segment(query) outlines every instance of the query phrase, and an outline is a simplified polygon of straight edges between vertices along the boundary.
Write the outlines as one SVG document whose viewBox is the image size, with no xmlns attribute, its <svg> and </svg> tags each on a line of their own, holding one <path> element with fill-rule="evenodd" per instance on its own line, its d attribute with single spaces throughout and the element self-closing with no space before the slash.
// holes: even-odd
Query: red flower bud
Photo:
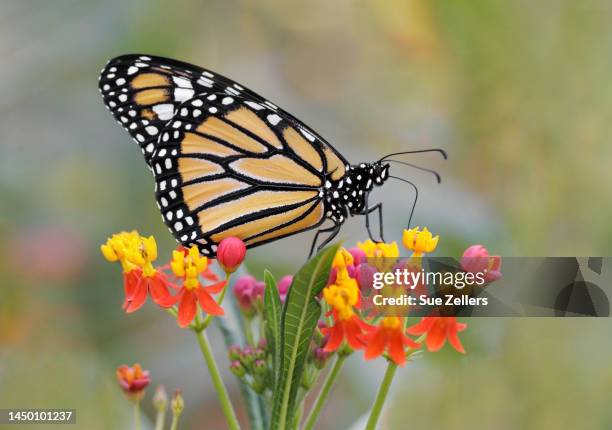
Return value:
<svg viewBox="0 0 612 430">
<path fill-rule="evenodd" d="M 217 251 L 217 259 L 220 264 L 227 273 L 233 273 L 244 260 L 246 253 L 246 246 L 242 240 L 236 237 L 229 237 L 222 240 L 219 245 Z"/>
<path fill-rule="evenodd" d="M 150 375 L 147 370 L 143 370 L 140 364 L 136 363 L 131 367 L 124 365 L 118 367 L 116 371 L 117 380 L 123 390 L 130 399 L 139 400 L 144 396 L 144 390 L 150 382 Z"/>
</svg>

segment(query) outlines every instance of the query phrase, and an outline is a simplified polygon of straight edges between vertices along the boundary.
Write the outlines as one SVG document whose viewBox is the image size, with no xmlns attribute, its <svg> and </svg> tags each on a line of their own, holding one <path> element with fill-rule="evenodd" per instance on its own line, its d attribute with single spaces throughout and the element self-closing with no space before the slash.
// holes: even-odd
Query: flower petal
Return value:
<svg viewBox="0 0 612 430">
<path fill-rule="evenodd" d="M 172 296 L 169 292 L 167 283 L 163 275 L 157 275 L 149 280 L 149 289 L 151 297 L 155 303 L 162 307 L 167 308 L 173 306 L 178 300 L 178 295 Z"/>
<path fill-rule="evenodd" d="M 326 330 L 329 334 L 329 338 L 323 350 L 327 352 L 332 352 L 337 350 L 341 344 L 343 340 L 344 336 L 344 328 L 342 322 L 337 322 L 335 325 L 328 328 Z"/>
<path fill-rule="evenodd" d="M 437 318 L 430 329 L 427 334 L 426 343 L 427 347 L 430 352 L 435 352 L 441 349 L 445 342 L 446 336 L 445 323 L 441 319 L 443 318 Z"/>
<path fill-rule="evenodd" d="M 421 335 L 426 332 L 430 330 L 432 325 L 434 321 L 434 317 L 423 317 L 418 323 L 408 328 L 407 332 L 412 335 Z"/>
<path fill-rule="evenodd" d="M 143 277 L 140 277 L 136 285 L 134 293 L 125 310 L 127 313 L 131 313 L 141 308 L 144 304 L 146 300 L 148 290 L 147 283 Z"/>
<path fill-rule="evenodd" d="M 380 329 L 370 335 L 368 339 L 366 348 L 364 354 L 364 358 L 367 360 L 373 359 L 381 355 L 384 351 L 387 342 L 387 338 L 386 333 L 384 329 Z"/>
<path fill-rule="evenodd" d="M 213 284 L 208 286 L 202 287 L 210 294 L 217 294 L 221 292 L 225 286 L 226 284 L 226 280 Z"/>
<path fill-rule="evenodd" d="M 362 331 L 358 322 L 359 318 L 355 315 L 353 318 L 345 323 L 345 331 L 347 343 L 354 349 L 361 349 L 365 347 L 365 343 L 363 339 L 363 335 Z"/>
<path fill-rule="evenodd" d="M 406 361 L 406 356 L 402 339 L 402 333 L 395 331 L 389 335 L 389 337 L 387 350 L 390 358 L 397 364 L 401 366 L 405 365 Z"/>
<path fill-rule="evenodd" d="M 193 320 L 197 311 L 196 298 L 195 294 L 190 291 L 184 288 L 180 294 L 181 297 L 178 308 L 178 322 L 179 326 L 183 328 L 188 326 Z"/>
<path fill-rule="evenodd" d="M 458 329 L 457 325 L 453 324 L 449 324 L 447 331 L 447 337 L 450 344 L 455 350 L 461 353 L 465 354 L 466 352 L 458 337 Z"/>
<path fill-rule="evenodd" d="M 200 287 L 195 290 L 201 309 L 202 308 L 207 314 L 219 316 L 224 315 L 224 311 L 204 288 Z"/>
</svg>

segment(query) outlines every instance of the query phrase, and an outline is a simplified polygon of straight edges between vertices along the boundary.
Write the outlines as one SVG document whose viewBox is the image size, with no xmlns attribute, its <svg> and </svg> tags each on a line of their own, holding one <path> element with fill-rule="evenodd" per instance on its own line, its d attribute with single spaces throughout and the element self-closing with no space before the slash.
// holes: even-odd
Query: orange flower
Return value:
<svg viewBox="0 0 612 430">
<path fill-rule="evenodd" d="M 354 309 L 359 304 L 359 288 L 356 281 L 348 275 L 346 268 L 339 267 L 335 282 L 324 288 L 323 293 L 324 298 L 331 308 L 331 314 L 334 320 L 334 325 L 322 329 L 323 334 L 328 335 L 329 339 L 323 351 L 329 352 L 337 350 L 345 339 L 350 347 L 354 349 L 360 349 L 366 346 L 364 336 L 366 331 L 370 329 L 369 325 L 363 321 L 355 314 Z"/>
<path fill-rule="evenodd" d="M 322 333 L 329 338 L 323 350 L 326 352 L 332 352 L 337 350 L 345 339 L 351 348 L 356 349 L 361 349 L 366 346 L 365 337 L 366 332 L 372 327 L 363 321 L 355 314 L 343 319 L 339 317 L 339 313 L 335 310 L 332 310 L 332 315 L 335 323 L 330 327 L 325 327 L 321 329 Z"/>
<path fill-rule="evenodd" d="M 400 317 L 392 316 L 383 319 L 378 327 L 371 331 L 367 336 L 367 345 L 365 351 L 364 358 L 367 360 L 373 359 L 381 355 L 386 350 L 390 359 L 402 367 L 406 362 L 406 355 L 404 347 L 408 347 L 413 349 L 417 349 L 421 346 L 405 335 L 404 324 Z"/>
<path fill-rule="evenodd" d="M 124 300 L 123 308 L 127 313 L 131 313 L 137 310 L 144 305 L 148 292 L 153 301 L 161 307 L 168 308 L 172 306 L 176 303 L 176 299 L 170 295 L 168 287 L 168 282 L 164 273 L 157 271 L 151 276 L 145 276 L 139 267 L 123 274 L 124 280 L 125 302 Z"/>
<path fill-rule="evenodd" d="M 131 367 L 123 364 L 116 369 L 116 377 L 121 387 L 128 397 L 133 400 L 140 400 L 144 395 L 144 390 L 150 382 L 150 378 L 149 371 L 143 370 L 140 364 L 136 363 Z"/>
<path fill-rule="evenodd" d="M 167 280 L 163 272 L 156 269 L 152 263 L 157 257 L 157 249 L 156 242 L 153 236 L 143 237 L 137 231 L 116 233 L 109 238 L 105 244 L 101 246 L 101 252 L 107 260 L 112 262 L 119 261 L 123 269 L 125 297 L 123 308 L 127 313 L 135 312 L 145 303 L 148 292 L 154 302 L 163 307 L 170 307 L 175 303 L 175 299 L 169 293 Z"/>
<path fill-rule="evenodd" d="M 173 251 L 173 259 L 170 265 L 173 272 L 176 276 L 183 279 L 183 284 L 179 292 L 175 298 L 178 302 L 178 323 L 180 327 L 187 327 L 193 320 L 197 312 L 197 304 L 199 303 L 201 309 L 211 315 L 215 315 L 219 316 L 224 314 L 224 310 L 217 303 L 211 295 L 222 291 L 225 286 L 226 281 L 217 282 L 209 286 L 203 286 L 200 282 L 200 274 L 209 279 L 213 278 L 208 268 L 208 261 L 206 257 L 200 255 L 197 247 L 193 246 L 188 250 L 181 250 Z"/>
<path fill-rule="evenodd" d="M 447 340 L 455 350 L 461 353 L 466 353 L 459 339 L 458 333 L 466 329 L 467 324 L 457 322 L 456 317 L 423 317 L 420 322 L 408 328 L 407 332 L 412 335 L 421 335 L 426 334 L 426 344 L 429 351 L 434 352 L 440 350 Z"/>
</svg>

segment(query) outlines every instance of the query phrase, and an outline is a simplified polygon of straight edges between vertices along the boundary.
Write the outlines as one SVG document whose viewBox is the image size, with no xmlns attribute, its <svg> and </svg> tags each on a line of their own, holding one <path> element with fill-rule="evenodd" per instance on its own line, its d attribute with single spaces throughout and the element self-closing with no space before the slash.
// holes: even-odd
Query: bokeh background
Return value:
<svg viewBox="0 0 612 430">
<path fill-rule="evenodd" d="M 606 0 L 427 1 L 423 0 L 252 1 L 74 0 L 7 0 L 0 10 L 0 407 L 77 407 L 79 429 L 129 429 L 131 410 L 113 380 L 116 365 L 138 361 L 151 370 L 154 382 L 183 390 L 187 407 L 183 422 L 184 429 L 223 429 L 223 419 L 192 335 L 180 331 L 168 315 L 151 305 L 131 316 L 121 312 L 122 292 L 118 268 L 103 262 L 98 247 L 111 232 L 133 228 L 158 237 L 161 255 L 169 255 L 174 243 L 160 219 L 152 194 L 153 183 L 137 148 L 104 108 L 97 90 L 97 75 L 109 57 L 132 52 L 169 56 L 210 68 L 249 86 L 311 125 L 353 161 L 370 160 L 392 151 L 436 147 L 448 150 L 448 162 L 429 154 L 409 159 L 442 172 L 442 185 L 415 169 L 398 168 L 395 172 L 419 184 L 421 195 L 414 221 L 441 235 L 438 255 L 458 255 L 468 244 L 481 243 L 502 256 L 612 255 L 612 132 L 612 3 Z M 611 429 L 612 323 L 606 319 L 475 319 L 463 337 L 469 355 L 463 357 L 451 350 L 424 356 L 406 366 L 395 381 L 383 429 Z M 354 355 L 321 419 L 320 429 L 349 429 L 368 409 L 385 366 L 382 361 L 365 364 Z M 247 266 L 258 277 L 266 266 L 278 276 L 294 271 L 303 262 L 312 234 L 306 234 L 252 251 Z M 410 189 L 390 183 L 374 195 L 385 204 L 386 239 L 399 239 L 413 196 Z M 349 243 L 365 238 L 363 219 L 353 219 L 342 234 Z M 225 361 L 219 337 L 215 335 L 217 359 Z M 227 375 L 234 398 L 240 397 L 233 377 Z"/>
</svg>

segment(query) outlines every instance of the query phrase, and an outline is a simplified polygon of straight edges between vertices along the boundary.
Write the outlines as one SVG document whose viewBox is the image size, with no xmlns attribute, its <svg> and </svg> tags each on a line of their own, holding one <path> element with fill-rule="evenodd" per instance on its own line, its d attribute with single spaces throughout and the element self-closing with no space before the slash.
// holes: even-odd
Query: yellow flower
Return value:
<svg viewBox="0 0 612 430">
<path fill-rule="evenodd" d="M 359 301 L 359 288 L 356 280 L 350 277 L 346 268 L 340 268 L 337 273 L 336 279 L 334 283 L 327 286 L 323 291 L 323 296 L 326 301 L 337 313 L 339 319 L 344 320 L 351 318 L 354 314 L 353 307 L 357 305 Z"/>
<path fill-rule="evenodd" d="M 380 242 L 376 243 L 369 239 L 363 243 L 358 241 L 357 246 L 365 253 L 369 263 L 381 271 L 386 271 L 390 269 L 394 266 L 399 255 L 399 249 L 396 242 L 388 243 Z"/>
<path fill-rule="evenodd" d="M 352 254 L 344 248 L 340 248 L 336 254 L 332 263 L 332 267 L 340 269 L 345 268 L 354 264 L 354 260 Z"/>
<path fill-rule="evenodd" d="M 403 235 L 403 243 L 406 249 L 413 251 L 412 257 L 421 257 L 425 253 L 429 253 L 434 251 L 438 243 L 439 237 L 437 234 L 434 238 L 425 226 L 421 232 L 418 226 L 412 229 L 404 230 Z"/>
<path fill-rule="evenodd" d="M 154 275 L 156 270 L 151 263 L 157 258 L 157 249 L 156 242 L 153 236 L 147 237 L 140 236 L 136 230 L 129 232 L 122 232 L 112 235 L 105 244 L 101 245 L 101 251 L 103 255 L 108 261 L 113 262 L 120 261 L 124 272 L 127 273 L 137 268 L 141 268 L 144 276 L 149 277 Z"/>
<path fill-rule="evenodd" d="M 208 261 L 207 257 L 200 255 L 198 248 L 194 244 L 187 252 L 183 251 L 173 251 L 173 258 L 170 264 L 172 271 L 177 277 L 184 278 L 184 288 L 191 289 L 197 288 L 200 284 L 199 279 L 200 274 L 206 271 L 208 265 Z"/>
<path fill-rule="evenodd" d="M 401 327 L 402 326 L 402 322 L 400 318 L 396 316 L 394 316 L 384 317 L 380 324 L 381 327 L 388 329 L 397 329 Z"/>
</svg>

